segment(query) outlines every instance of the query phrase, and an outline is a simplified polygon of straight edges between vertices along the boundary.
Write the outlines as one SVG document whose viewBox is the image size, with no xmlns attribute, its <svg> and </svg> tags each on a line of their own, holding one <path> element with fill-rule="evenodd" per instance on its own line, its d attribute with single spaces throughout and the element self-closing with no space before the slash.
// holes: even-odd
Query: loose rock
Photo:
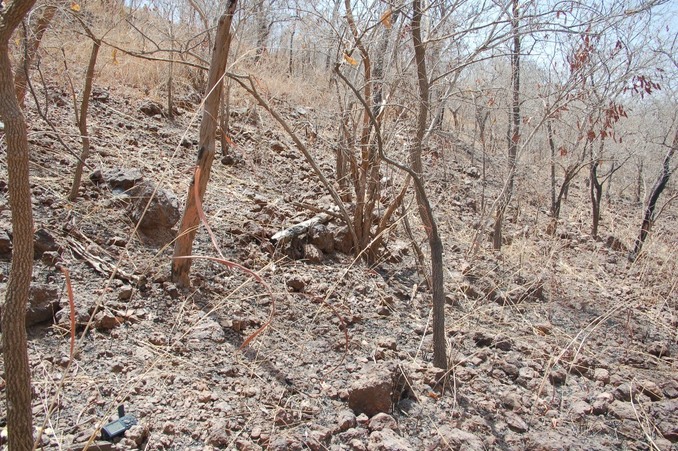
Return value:
<svg viewBox="0 0 678 451">
<path fill-rule="evenodd" d="M 368 451 L 408 451 L 412 450 L 406 440 L 400 437 L 391 429 L 383 429 L 385 430 L 376 431 L 371 434 L 369 438 L 369 442 L 367 447 Z"/>
<path fill-rule="evenodd" d="M 442 449 L 461 450 L 478 451 L 486 449 L 481 439 L 469 432 L 446 425 L 441 425 L 435 432 L 435 437 L 432 444 L 426 447 L 427 451 L 442 450 Z"/>
<path fill-rule="evenodd" d="M 377 414 L 369 420 L 368 426 L 371 431 L 379 431 L 384 429 L 388 429 L 397 430 L 398 426 L 396 420 L 392 416 L 382 412 Z"/>
<path fill-rule="evenodd" d="M 168 235 L 172 235 L 170 231 L 173 226 L 178 222 L 181 216 L 181 212 L 178 198 L 171 191 L 161 188 L 156 188 L 154 184 L 147 182 L 134 188 L 132 194 L 134 197 L 132 204 L 131 217 L 135 222 L 139 222 L 141 231 L 148 237 L 155 241 L 165 241 Z"/>
<path fill-rule="evenodd" d="M 352 385 L 349 391 L 349 407 L 356 413 L 364 413 L 370 417 L 382 412 L 386 413 L 391 411 L 393 406 L 394 400 L 398 400 L 402 391 L 395 382 L 394 368 L 385 364 L 373 364 L 367 366 L 359 378 Z"/>
</svg>

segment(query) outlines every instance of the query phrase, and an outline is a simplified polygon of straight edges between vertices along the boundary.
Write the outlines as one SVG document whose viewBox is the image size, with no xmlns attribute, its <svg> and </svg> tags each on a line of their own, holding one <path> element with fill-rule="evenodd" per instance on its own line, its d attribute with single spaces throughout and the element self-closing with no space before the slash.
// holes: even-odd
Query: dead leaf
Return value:
<svg viewBox="0 0 678 451">
<path fill-rule="evenodd" d="M 381 16 L 380 21 L 381 24 L 388 29 L 392 29 L 392 11 L 390 8 Z"/>
<path fill-rule="evenodd" d="M 77 2 L 73 1 L 72 0 L 70 7 L 71 10 L 75 12 L 79 12 L 81 9 L 80 5 Z"/>
<path fill-rule="evenodd" d="M 357 61 L 349 55 L 345 53 L 344 54 L 344 58 L 347 63 L 353 66 L 357 66 Z"/>
</svg>

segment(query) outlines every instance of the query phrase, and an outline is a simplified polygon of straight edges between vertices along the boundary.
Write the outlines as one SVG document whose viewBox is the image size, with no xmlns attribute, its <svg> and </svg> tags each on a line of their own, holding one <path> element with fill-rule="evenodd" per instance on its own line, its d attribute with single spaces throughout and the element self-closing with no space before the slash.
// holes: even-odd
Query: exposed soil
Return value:
<svg viewBox="0 0 678 451">
<path fill-rule="evenodd" d="M 83 449 L 91 437 L 98 439 L 101 426 L 117 418 L 118 404 L 139 421 L 114 449 L 365 450 L 502 449 L 517 450 L 678 449 L 678 309 L 675 232 L 658 233 L 639 262 L 629 263 L 623 244 L 631 244 L 640 208 L 620 201 L 609 206 L 601 228 L 621 235 L 597 240 L 588 235 L 586 187 L 574 185 L 557 238 L 544 234 L 548 218 L 533 205 L 529 185 L 520 192 L 507 224 L 509 241 L 500 255 L 493 252 L 484 232 L 475 233 L 488 220 L 479 215 L 481 183 L 459 143 L 435 142 L 443 150 L 428 158 L 426 176 L 445 245 L 449 373 L 432 367 L 430 295 L 400 223 L 390 230 L 383 261 L 370 267 L 341 252 L 308 255 L 270 244 L 270 236 L 331 206 L 331 201 L 300 154 L 263 111 L 235 107 L 231 119 L 235 147 L 223 164 L 216 160 L 203 207 L 224 257 L 259 273 L 275 294 L 272 300 L 265 287 L 243 273 L 206 260 L 194 260 L 191 290 L 178 289 L 170 280 L 171 236 L 137 233 L 129 215 L 131 196 L 85 179 L 77 202 L 66 201 L 74 162 L 38 117 L 30 117 L 35 225 L 53 237 L 58 247 L 35 260 L 34 283 L 56 287 L 60 310 L 53 320 L 29 328 L 36 428 L 42 428 L 43 449 Z M 193 111 L 185 111 L 174 123 L 159 115 L 150 117 L 138 110 L 143 102 L 135 92 L 110 88 L 92 102 L 90 126 L 94 147 L 89 170 L 139 169 L 144 179 L 173 192 L 183 204 L 195 159 L 197 126 Z M 331 142 L 335 134 L 329 113 L 282 103 L 277 108 L 301 130 L 307 123 L 320 124 L 313 151 L 325 173 L 332 175 Z M 369 416 L 348 406 L 357 384 L 385 375 L 393 379 L 387 415 Z M 64 278 L 54 263 L 70 270 L 78 323 L 76 359 L 69 365 L 69 310 Z M 79 151 L 78 135 L 66 100 L 57 108 L 50 113 L 73 150 Z M 219 256 L 203 226 L 197 236 L 194 255 Z M 5 182 L 1 182 L 0 229 L 11 232 Z M 267 321 L 274 308 L 273 323 L 242 350 L 243 341 Z M 0 259 L 0 292 L 4 296 L 10 260 Z M 5 418 L 4 381 L 0 380 L 0 419 Z M 656 224 L 675 222 L 675 209 Z M 487 197 L 493 199 L 499 186 L 488 186 Z M 421 244 L 425 243 L 422 231 L 414 231 Z M 413 208 L 412 227 L 420 227 Z"/>
</svg>

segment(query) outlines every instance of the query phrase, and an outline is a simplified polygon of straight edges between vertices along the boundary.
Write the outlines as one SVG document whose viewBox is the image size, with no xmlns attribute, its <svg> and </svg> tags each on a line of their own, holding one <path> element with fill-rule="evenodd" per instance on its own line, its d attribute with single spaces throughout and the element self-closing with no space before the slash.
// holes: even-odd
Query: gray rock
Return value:
<svg viewBox="0 0 678 451">
<path fill-rule="evenodd" d="M 222 419 L 217 419 L 212 425 L 209 430 L 209 436 L 207 440 L 208 444 L 218 447 L 225 447 L 229 445 L 231 441 L 231 439 L 229 431 L 229 427 L 226 421 Z"/>
<path fill-rule="evenodd" d="M 609 383 L 610 379 L 609 371 L 607 369 L 599 368 L 594 369 L 594 373 L 593 377 L 595 381 L 601 382 L 605 384 Z"/>
<path fill-rule="evenodd" d="M 90 176 L 90 179 L 93 183 L 98 184 L 107 183 L 114 192 L 123 192 L 130 189 L 142 181 L 143 177 L 140 171 L 135 168 L 130 169 L 126 168 L 112 168 L 103 171 L 99 170 L 95 170 Z"/>
<path fill-rule="evenodd" d="M 337 436 L 342 443 L 349 443 L 355 441 L 362 442 L 368 438 L 368 430 L 361 428 L 351 428 L 341 433 Z"/>
<path fill-rule="evenodd" d="M 607 413 L 609 404 L 614 400 L 614 396 L 611 393 L 606 392 L 598 394 L 592 405 L 592 413 L 598 415 L 605 414 Z"/>
<path fill-rule="evenodd" d="M 637 420 L 636 412 L 630 402 L 625 402 L 616 400 L 609 404 L 608 409 L 608 414 L 613 417 L 620 419 Z"/>
<path fill-rule="evenodd" d="M 613 394 L 616 399 L 627 402 L 630 402 L 632 399 L 635 400 L 639 390 L 635 383 L 626 383 L 626 382 L 619 385 L 614 389 Z"/>
<path fill-rule="evenodd" d="M 655 382 L 647 380 L 640 380 L 638 383 L 639 388 L 642 393 L 647 396 L 653 401 L 658 401 L 663 398 L 663 394 L 660 388 Z"/>
<path fill-rule="evenodd" d="M 130 440 L 138 447 L 142 445 L 144 441 L 148 438 L 149 431 L 147 427 L 139 424 L 133 426 L 125 432 L 125 437 Z"/>
<path fill-rule="evenodd" d="M 356 427 L 357 423 L 355 414 L 349 410 L 342 410 L 338 415 L 337 421 L 338 427 L 340 431 L 346 431 L 349 429 Z"/>
<path fill-rule="evenodd" d="M 9 258 L 11 255 L 12 246 L 12 242 L 10 237 L 7 231 L 0 229 L 0 258 Z"/>
<path fill-rule="evenodd" d="M 139 110 L 145 115 L 150 117 L 158 115 L 162 115 L 163 113 L 162 107 L 156 102 L 151 101 L 147 100 L 140 105 Z"/>
<path fill-rule="evenodd" d="M 151 238 L 158 237 L 164 240 L 164 235 L 178 222 L 181 217 L 181 212 L 178 199 L 171 191 L 161 188 L 156 188 L 154 184 L 147 182 L 135 187 L 131 192 L 133 199 L 131 210 L 131 217 L 135 222 L 139 222 L 141 231 L 147 236 Z"/>
<path fill-rule="evenodd" d="M 481 439 L 469 432 L 456 428 L 454 428 L 449 425 L 441 425 L 437 430 L 433 443 L 426 447 L 427 451 L 441 450 L 446 449 L 453 450 L 478 451 L 486 449 Z"/>
<path fill-rule="evenodd" d="M 216 321 L 209 317 L 203 317 L 198 323 L 194 325 L 188 336 L 188 342 L 190 346 L 197 350 L 203 349 L 205 345 L 205 340 L 210 340 L 218 344 L 223 343 L 226 339 L 226 338 L 223 328 Z"/>
<path fill-rule="evenodd" d="M 556 431 L 548 430 L 550 431 L 536 431 L 529 434 L 527 438 L 527 446 L 523 447 L 526 449 L 544 451 L 568 451 L 574 449 L 585 449 L 587 448 L 575 447 L 574 439 L 568 435 L 561 434 Z"/>
<path fill-rule="evenodd" d="M 518 415 L 512 412 L 506 412 L 506 423 L 510 429 L 516 432 L 522 433 L 528 431 L 528 426 L 526 422 Z"/>
<path fill-rule="evenodd" d="M 372 432 L 369 438 L 369 442 L 367 447 L 368 451 L 408 451 L 413 450 L 404 438 L 400 437 L 391 429 L 385 429 L 383 430 Z"/>
<path fill-rule="evenodd" d="M 313 244 L 303 244 L 303 250 L 304 258 L 307 262 L 315 264 L 323 263 L 322 262 L 324 259 L 324 255 L 322 251 L 317 247 Z"/>
<path fill-rule="evenodd" d="M 350 254 L 352 250 L 353 245 L 351 236 L 348 227 L 345 226 L 333 231 L 334 237 L 334 250 L 346 254 Z"/>
<path fill-rule="evenodd" d="M 310 243 L 314 245 L 323 252 L 328 253 L 332 253 L 334 250 L 334 236 L 324 224 L 315 224 L 309 231 L 309 235 Z"/>
<path fill-rule="evenodd" d="M 60 307 L 57 287 L 47 284 L 32 284 L 30 288 L 29 297 L 26 314 L 26 325 L 29 326 L 52 320 Z"/>
<path fill-rule="evenodd" d="M 659 383 L 661 388 L 664 395 L 668 398 L 678 398 L 678 381 L 671 379 L 667 379 Z"/>
<path fill-rule="evenodd" d="M 289 277 L 286 283 L 287 287 L 288 287 L 294 292 L 303 292 L 304 288 L 305 288 L 306 284 L 305 280 L 300 276 L 296 275 Z"/>
<path fill-rule="evenodd" d="M 593 412 L 593 408 L 590 404 L 583 400 L 579 400 L 572 403 L 570 410 L 571 414 L 575 417 L 582 417 L 589 414 Z"/>
<path fill-rule="evenodd" d="M 397 430 L 398 426 L 396 421 L 391 415 L 381 412 L 371 418 L 368 424 L 369 429 L 372 431 L 380 431 L 386 429 Z"/>
<path fill-rule="evenodd" d="M 43 228 L 39 228 L 34 235 L 34 258 L 38 259 L 46 252 L 57 252 L 60 248 L 51 232 Z"/>
</svg>

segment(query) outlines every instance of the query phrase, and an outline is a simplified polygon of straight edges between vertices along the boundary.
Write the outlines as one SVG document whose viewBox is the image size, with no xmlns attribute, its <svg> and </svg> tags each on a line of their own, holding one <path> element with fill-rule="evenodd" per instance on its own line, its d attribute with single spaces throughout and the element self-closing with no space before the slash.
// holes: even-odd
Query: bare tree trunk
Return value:
<svg viewBox="0 0 678 451">
<path fill-rule="evenodd" d="M 391 16 L 391 25 L 387 27 L 383 27 L 382 33 L 378 45 L 378 49 L 373 73 L 373 77 L 375 85 L 373 95 L 373 115 L 378 119 L 383 110 L 383 96 L 384 70 L 385 60 L 392 32 L 392 28 L 398 20 L 399 14 L 399 9 L 396 9 Z"/>
<path fill-rule="evenodd" d="M 168 119 L 173 120 L 174 118 L 174 103 L 173 96 L 174 98 L 173 87 L 174 58 L 174 34 L 172 26 L 170 25 L 171 40 L 171 44 L 172 48 L 169 57 L 170 59 L 168 71 L 167 90 L 167 115 Z"/>
<path fill-rule="evenodd" d="M 593 238 L 597 238 L 600 218 L 600 206 L 602 191 L 602 186 L 598 180 L 597 175 L 597 170 L 600 163 L 596 160 L 590 165 L 590 182 L 589 186 L 590 190 L 590 197 L 592 209 L 592 227 L 591 232 Z"/>
<path fill-rule="evenodd" d="M 512 196 L 516 169 L 516 162 L 517 148 L 520 136 L 520 57 L 521 41 L 519 31 L 519 5 L 518 0 L 512 0 L 512 15 L 511 22 L 513 37 L 513 46 L 511 58 L 511 65 L 512 99 L 511 120 L 509 121 L 508 146 L 508 163 L 509 169 L 507 183 L 503 190 L 497 206 L 494 228 L 493 239 L 493 246 L 495 250 L 500 250 L 502 245 L 502 226 L 504 215 Z"/>
<path fill-rule="evenodd" d="M 678 148 L 678 128 L 675 133 L 671 147 L 664 158 L 661 171 L 650 194 L 638 237 L 635 242 L 634 248 L 629 257 L 630 260 L 636 260 L 650 232 L 654 219 L 654 213 L 658 199 L 668 183 L 671 174 L 670 161 L 674 154 Z"/>
<path fill-rule="evenodd" d="M 73 201 L 77 198 L 85 162 L 89 156 L 90 150 L 90 141 L 87 126 L 88 107 L 92 89 L 95 68 L 99 50 L 102 42 L 92 36 L 93 43 L 86 75 L 85 84 L 82 95 L 81 106 L 78 121 L 78 125 L 81 137 L 82 147 L 80 158 L 77 162 L 73 181 L 68 199 Z"/>
<path fill-rule="evenodd" d="M 341 0 L 334 0 L 333 13 L 332 11 L 331 22 L 334 24 L 338 22 L 339 13 L 339 9 L 341 4 Z M 328 46 L 325 64 L 325 70 L 330 70 L 332 62 L 332 50 L 334 49 Z M 327 42 L 336 42 L 333 36 L 333 31 L 330 29 L 328 32 L 330 37 Z M 341 48 L 340 44 L 338 47 Z"/>
<path fill-rule="evenodd" d="M 416 195 L 419 207 L 420 216 L 428 237 L 431 256 L 431 276 L 432 284 L 434 365 L 439 368 L 447 369 L 445 322 L 445 304 L 443 258 L 443 247 L 429 200 L 426 195 L 422 181 L 417 187 Z M 410 163 L 413 170 L 421 179 L 423 172 L 421 157 L 423 140 L 426 130 L 426 124 L 430 101 L 429 82 L 426 68 L 425 47 L 421 37 L 421 21 L 422 15 L 421 0 L 413 0 L 412 35 L 414 45 L 419 91 L 419 105 L 416 134 L 413 145 L 410 150 Z"/>
<path fill-rule="evenodd" d="M 254 62 L 258 63 L 263 55 L 266 51 L 266 42 L 268 39 L 270 28 L 265 8 L 265 0 L 258 0 L 255 6 L 255 11 L 257 23 L 257 35 L 256 50 Z"/>
<path fill-rule="evenodd" d="M 201 201 L 204 197 L 209 179 L 215 152 L 215 134 L 223 81 L 232 36 L 230 31 L 233 17 L 237 4 L 237 0 L 229 0 L 226 12 L 220 17 L 208 77 L 207 97 L 205 101 L 200 130 L 200 144 L 196 164 L 200 169 L 201 176 L 198 188 L 198 195 Z M 191 258 L 183 258 L 191 255 L 194 240 L 199 222 L 198 211 L 194 193 L 195 189 L 195 178 L 193 178 L 188 189 L 186 204 L 174 250 L 172 264 L 172 280 L 180 286 L 191 286 L 189 277 L 191 264 Z"/>
<path fill-rule="evenodd" d="M 551 217 L 557 220 L 556 211 L 557 209 L 559 214 L 560 205 L 556 206 L 556 152 L 551 121 L 552 120 L 548 119 L 546 121 L 547 135 L 550 151 L 550 157 L 551 155 L 550 163 L 551 205 Z M 550 106 L 548 102 L 546 107 L 547 113 L 550 109 Z"/>
<path fill-rule="evenodd" d="M 605 191 L 606 195 L 605 193 L 606 200 L 608 207 L 609 207 L 611 203 L 611 199 L 612 195 L 611 194 L 612 178 L 614 173 L 618 169 L 616 165 L 616 161 L 613 161 L 612 164 L 609 175 L 607 178 L 607 185 Z"/>
<path fill-rule="evenodd" d="M 230 140 L 230 82 L 224 84 L 223 89 L 224 100 L 221 103 L 219 125 L 221 132 L 219 135 L 222 153 L 222 157 L 226 157 L 229 153 L 230 147 L 229 138 Z"/>
<path fill-rule="evenodd" d="M 591 233 L 593 238 L 597 238 L 599 225 L 601 207 L 602 193 L 602 184 L 598 177 L 597 171 L 600 164 L 600 159 L 603 157 L 604 141 L 601 137 L 600 146 L 597 154 L 594 158 L 593 154 L 590 166 L 590 182 L 589 186 L 590 190 L 590 197 L 592 209 L 592 231 Z M 591 150 L 593 147 L 591 143 Z"/>
<path fill-rule="evenodd" d="M 637 182 L 634 200 L 634 204 L 641 205 L 641 196 L 643 184 L 643 168 L 644 160 L 641 159 L 638 166 L 638 171 Z"/>
<path fill-rule="evenodd" d="M 27 86 L 27 79 L 29 75 L 30 66 L 35 58 L 45 32 L 48 28 L 57 11 L 56 5 L 46 4 L 44 9 L 34 28 L 27 32 L 25 39 L 25 47 L 22 59 L 17 66 L 14 77 L 14 83 L 19 104 L 23 107 Z"/>
<path fill-rule="evenodd" d="M 13 239 L 13 247 L 10 271 L 2 314 L 2 342 L 6 384 L 8 448 L 14 451 L 27 451 L 33 448 L 33 438 L 30 371 L 28 355 L 25 319 L 33 265 L 33 224 L 29 169 L 29 150 L 27 136 L 27 125 L 16 95 L 9 53 L 9 41 L 13 32 L 34 4 L 34 0 L 13 1 L 4 11 L 0 19 L 0 118 L 5 124 L 5 140 L 7 147 L 7 175 Z"/>
<path fill-rule="evenodd" d="M 358 241 L 355 253 L 367 248 L 371 240 L 372 217 L 378 196 L 380 158 L 377 150 L 372 142 L 372 133 L 373 125 L 371 121 L 372 109 L 371 102 L 373 101 L 372 90 L 373 76 L 370 56 L 362 42 L 361 37 L 354 20 L 350 0 L 345 0 L 346 18 L 357 48 L 362 58 L 364 79 L 363 98 L 368 104 L 363 110 L 359 147 L 360 159 L 356 168 L 357 173 L 354 177 L 355 181 L 356 205 L 354 217 L 354 227 Z M 376 256 L 366 251 L 365 256 L 368 261 L 373 262 Z"/>
<path fill-rule="evenodd" d="M 296 20 L 291 31 L 290 40 L 289 56 L 288 67 L 288 72 L 290 76 L 293 75 L 293 57 L 294 39 L 296 31 Z"/>
</svg>

